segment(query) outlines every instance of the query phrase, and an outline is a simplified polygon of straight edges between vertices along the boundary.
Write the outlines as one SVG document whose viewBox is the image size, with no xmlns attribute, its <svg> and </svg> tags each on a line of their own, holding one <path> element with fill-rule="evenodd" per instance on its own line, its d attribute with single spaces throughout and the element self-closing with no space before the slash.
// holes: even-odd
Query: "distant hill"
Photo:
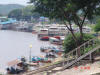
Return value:
<svg viewBox="0 0 100 75">
<path fill-rule="evenodd" d="M 11 11 L 15 9 L 18 9 L 26 7 L 25 6 L 17 4 L 0 4 L 0 14 L 5 15 L 6 15 Z"/>
</svg>

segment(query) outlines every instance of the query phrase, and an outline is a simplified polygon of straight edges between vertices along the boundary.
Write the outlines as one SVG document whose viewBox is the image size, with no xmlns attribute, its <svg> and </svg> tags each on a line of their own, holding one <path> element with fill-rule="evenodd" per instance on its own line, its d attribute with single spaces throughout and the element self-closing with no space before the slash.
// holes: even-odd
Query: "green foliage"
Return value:
<svg viewBox="0 0 100 75">
<path fill-rule="evenodd" d="M 30 0 L 30 3 L 33 3 L 35 7 L 34 12 L 38 12 L 39 14 L 43 16 L 48 17 L 51 19 L 60 19 L 58 20 L 62 21 L 63 24 L 65 24 L 69 31 L 73 34 L 74 40 L 78 39 L 74 34 L 73 30 L 72 29 L 72 25 L 73 23 L 79 27 L 79 31 L 81 35 L 80 34 L 81 39 L 83 39 L 82 35 L 83 36 L 82 28 L 84 25 L 85 20 L 86 18 L 90 20 L 93 18 L 94 14 L 96 14 L 96 11 L 99 7 L 100 9 L 100 0 Z M 69 24 L 66 23 L 68 22 Z"/>
<path fill-rule="evenodd" d="M 88 52 L 94 48 L 91 46 L 87 47 L 89 48 L 85 48 L 84 52 L 81 53 L 84 54 Z"/>
<path fill-rule="evenodd" d="M 70 21 L 68 20 L 73 21 L 76 17 L 78 20 L 79 16 L 78 12 L 81 10 L 82 11 L 81 14 L 83 15 L 87 14 L 88 19 L 89 18 L 92 18 L 94 13 L 97 12 L 95 10 L 99 8 L 100 0 L 30 0 L 30 3 L 33 3 L 35 6 L 36 7 L 34 11 L 38 12 L 43 16 L 45 16 L 51 18 L 57 18 L 58 20 L 58 18 L 62 20 L 65 20 Z"/>
<path fill-rule="evenodd" d="M 31 16 L 32 14 L 31 10 L 32 12 L 32 8 L 33 9 L 35 8 L 31 5 L 28 6 L 22 9 L 23 13 L 23 16 Z"/>
<path fill-rule="evenodd" d="M 73 38 L 71 34 L 69 34 L 64 41 L 64 46 L 63 44 L 64 48 L 66 54 L 67 53 L 72 50 L 76 48 L 77 47 L 76 43 Z M 84 34 L 82 41 L 79 36 L 80 36 L 80 34 L 76 34 L 78 40 L 80 44 L 80 45 L 85 42 L 89 40 L 90 39 L 94 38 L 92 35 L 88 34 Z"/>
<path fill-rule="evenodd" d="M 20 9 L 16 9 L 12 11 L 8 14 L 8 17 L 16 18 L 18 21 L 22 16 L 22 10 Z"/>
<path fill-rule="evenodd" d="M 12 12 L 10 11 L 17 9 L 21 9 L 25 7 L 23 5 L 15 4 L 3 4 L 5 5 L 1 4 L 0 5 L 0 14 L 4 15 L 4 16 L 9 14 L 9 12 Z"/>
<path fill-rule="evenodd" d="M 97 22 L 97 23 L 94 28 L 94 30 L 95 32 L 99 32 L 100 30 L 100 18 Z"/>
<path fill-rule="evenodd" d="M 27 19 L 31 20 L 31 16 L 33 16 L 35 18 L 39 18 L 41 16 L 36 12 L 32 13 L 32 11 L 34 8 L 34 6 L 30 5 L 28 6 L 27 6 L 24 8 L 20 9 L 16 9 L 12 11 L 8 14 L 8 17 L 15 18 L 18 20 L 22 19 L 26 19 L 27 21 Z"/>
</svg>

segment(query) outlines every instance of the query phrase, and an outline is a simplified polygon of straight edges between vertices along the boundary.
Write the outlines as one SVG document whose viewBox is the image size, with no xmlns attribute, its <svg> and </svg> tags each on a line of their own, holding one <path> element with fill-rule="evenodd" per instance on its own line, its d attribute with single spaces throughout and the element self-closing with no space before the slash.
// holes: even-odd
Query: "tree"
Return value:
<svg viewBox="0 0 100 75">
<path fill-rule="evenodd" d="M 94 28 L 94 31 L 98 33 L 100 30 L 100 18 L 97 22 L 97 23 Z"/>
<path fill-rule="evenodd" d="M 71 34 L 66 37 L 63 45 L 64 49 L 64 53 L 67 53 L 76 48 L 77 46 L 74 39 L 73 39 Z M 89 39 L 93 39 L 95 37 L 93 35 L 89 34 L 84 34 L 83 37 L 85 38 L 80 41 L 85 42 L 89 40 Z M 78 40 L 80 40 L 80 37 L 79 36 L 81 35 L 77 33 L 75 34 L 77 38 L 79 38 Z"/>
<path fill-rule="evenodd" d="M 32 12 L 31 12 L 34 7 L 30 5 L 26 6 L 26 7 L 22 9 L 22 19 L 27 20 L 25 21 L 30 21 L 32 16 Z"/>
<path fill-rule="evenodd" d="M 34 11 L 38 12 L 43 16 L 49 17 L 51 19 L 55 18 L 57 19 L 59 18 L 66 26 L 71 33 L 77 45 L 78 46 L 84 42 L 81 42 L 81 39 L 83 39 L 83 33 L 82 29 L 84 25 L 84 22 L 86 18 L 91 19 L 93 16 L 94 13 L 95 15 L 96 9 L 100 7 L 99 4 L 100 4 L 100 0 L 30 0 L 30 3 L 33 3 L 36 8 Z M 80 35 L 80 40 L 78 40 L 78 39 L 75 35 L 73 31 L 72 26 L 73 23 L 79 27 L 80 33 L 79 31 Z M 79 50 L 78 53 L 79 55 Z M 68 25 L 67 23 L 68 21 Z"/>
<path fill-rule="evenodd" d="M 31 17 L 35 18 L 39 18 L 40 17 L 39 13 L 36 12 L 32 13 L 32 11 L 34 8 L 34 6 L 30 5 L 29 5 L 24 8 L 20 9 L 16 9 L 12 11 L 8 14 L 8 17 L 12 18 L 16 18 L 18 20 L 23 19 L 27 21 L 32 19 L 31 18 Z"/>
<path fill-rule="evenodd" d="M 17 18 L 15 19 L 20 20 L 22 17 L 22 10 L 20 9 L 16 9 L 12 11 L 8 14 L 9 19 L 10 18 Z"/>
</svg>

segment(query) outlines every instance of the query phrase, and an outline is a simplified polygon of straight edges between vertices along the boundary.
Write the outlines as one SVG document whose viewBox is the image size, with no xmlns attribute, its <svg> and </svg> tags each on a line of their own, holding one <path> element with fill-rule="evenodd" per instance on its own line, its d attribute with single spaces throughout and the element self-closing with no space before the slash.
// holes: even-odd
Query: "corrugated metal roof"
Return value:
<svg viewBox="0 0 100 75">
<path fill-rule="evenodd" d="M 15 23 L 17 21 L 11 18 L 9 18 L 9 20 L 4 22 L 0 22 L 0 24 L 6 24 Z"/>
<path fill-rule="evenodd" d="M 11 61 L 6 64 L 9 66 L 13 66 L 19 64 L 17 63 L 21 63 L 21 61 L 17 59 L 12 61 Z"/>
</svg>

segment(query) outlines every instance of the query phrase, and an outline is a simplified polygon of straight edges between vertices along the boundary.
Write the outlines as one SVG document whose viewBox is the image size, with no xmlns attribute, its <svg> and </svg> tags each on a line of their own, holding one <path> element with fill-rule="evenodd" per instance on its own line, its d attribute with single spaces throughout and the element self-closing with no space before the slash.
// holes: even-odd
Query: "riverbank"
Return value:
<svg viewBox="0 0 100 75">
<path fill-rule="evenodd" d="M 30 49 L 29 45 L 32 44 L 32 50 L 31 48 L 32 52 L 32 56 L 38 56 L 44 53 L 41 53 L 40 48 L 42 46 L 47 46 L 52 45 L 48 42 L 46 42 L 38 40 L 37 35 L 31 33 L 23 32 L 16 31 L 6 30 L 0 30 L 0 70 L 1 68 L 0 72 L 2 72 L 2 68 L 4 70 L 6 70 L 7 66 L 7 64 L 8 62 L 13 60 L 18 59 L 22 56 L 25 56 L 28 62 L 29 57 L 29 53 Z"/>
</svg>

